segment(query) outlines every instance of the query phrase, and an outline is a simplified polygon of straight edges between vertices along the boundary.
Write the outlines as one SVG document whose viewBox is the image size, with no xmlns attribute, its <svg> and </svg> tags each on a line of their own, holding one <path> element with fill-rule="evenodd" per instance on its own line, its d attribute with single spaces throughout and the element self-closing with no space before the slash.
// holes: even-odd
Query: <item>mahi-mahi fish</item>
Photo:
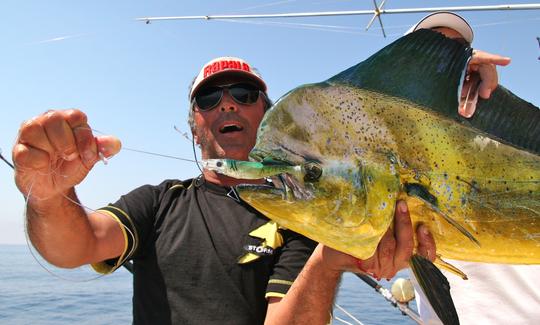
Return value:
<svg viewBox="0 0 540 325">
<path fill-rule="evenodd" d="M 241 198 L 283 227 L 296 231 L 328 246 L 362 259 L 372 257 L 382 236 L 392 224 L 396 200 L 403 199 L 407 201 L 414 226 L 426 223 L 434 237 L 440 257 L 467 261 L 518 264 L 540 264 L 540 109 L 499 86 L 489 100 L 479 102 L 476 113 L 470 120 L 457 114 L 459 91 L 472 50 L 435 32 L 420 30 L 394 42 L 364 61 L 323 82 L 301 86 L 283 96 L 266 114 L 259 128 L 256 144 L 250 155 L 250 162 L 220 160 L 204 162 L 207 167 L 238 178 L 267 178 L 266 184 L 238 186 Z M 447 281 L 430 262 L 415 255 L 410 264 L 438 315 L 445 324 L 460 323 L 447 289 Z M 441 260 L 439 266 L 452 267 Z"/>
</svg>

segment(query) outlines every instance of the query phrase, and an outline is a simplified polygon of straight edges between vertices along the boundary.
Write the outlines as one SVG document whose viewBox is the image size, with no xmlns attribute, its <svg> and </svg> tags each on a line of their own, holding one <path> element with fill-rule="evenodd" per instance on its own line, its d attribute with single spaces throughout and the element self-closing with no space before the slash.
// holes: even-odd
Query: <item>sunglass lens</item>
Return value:
<svg viewBox="0 0 540 325">
<path fill-rule="evenodd" d="M 236 84 L 229 87 L 229 92 L 232 97 L 240 103 L 245 104 L 251 104 L 255 103 L 258 99 L 259 93 L 259 89 L 253 85 L 247 84 Z"/>
<path fill-rule="evenodd" d="M 223 90 L 219 87 L 209 87 L 200 90 L 196 95 L 195 98 L 196 103 L 200 110 L 209 110 L 216 106 L 220 102 L 222 95 Z"/>
</svg>

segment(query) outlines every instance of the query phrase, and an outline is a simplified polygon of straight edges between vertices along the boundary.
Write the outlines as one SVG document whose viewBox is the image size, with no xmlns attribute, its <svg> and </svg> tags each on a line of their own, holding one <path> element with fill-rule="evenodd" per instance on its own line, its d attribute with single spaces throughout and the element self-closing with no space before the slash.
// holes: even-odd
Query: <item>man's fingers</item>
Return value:
<svg viewBox="0 0 540 325">
<path fill-rule="evenodd" d="M 420 225 L 417 230 L 418 245 L 417 250 L 419 254 L 432 261 L 434 261 L 436 256 L 436 245 L 432 235 L 429 231 L 428 227 L 425 225 Z"/>
<path fill-rule="evenodd" d="M 492 64 L 501 66 L 505 66 L 509 64 L 511 62 L 511 58 L 502 56 L 501 55 L 493 54 L 478 50 L 474 50 L 473 55 L 469 63 L 470 64 Z"/>
<path fill-rule="evenodd" d="M 496 89 L 498 85 L 498 76 L 497 71 L 495 66 L 491 64 L 486 64 L 480 66 L 477 73 L 478 73 L 481 80 L 478 90 L 480 98 L 481 97 L 487 100 L 490 96 L 492 91 Z"/>
<path fill-rule="evenodd" d="M 407 205 L 405 201 L 397 201 L 394 223 L 396 243 L 396 248 L 394 258 L 394 264 L 398 270 L 406 267 L 414 249 L 413 230 L 412 224 Z"/>
<path fill-rule="evenodd" d="M 49 140 L 49 141 L 54 148 L 57 155 L 61 158 L 70 161 L 77 159 L 79 155 L 72 130 L 68 123 L 66 121 L 62 113 L 57 111 L 51 111 L 42 116 L 41 123 Z"/>
<path fill-rule="evenodd" d="M 95 139 L 91 129 L 87 124 L 85 124 L 80 126 L 73 129 L 73 132 L 78 150 L 80 156 L 82 161 L 87 168 L 90 168 L 99 160 L 97 147 Z"/>
<path fill-rule="evenodd" d="M 17 142 L 25 145 L 31 147 L 44 151 L 50 154 L 54 154 L 54 149 L 46 135 L 45 131 L 37 118 L 26 121 L 22 124 L 19 132 Z"/>
<path fill-rule="evenodd" d="M 69 110 L 60 111 L 63 116 L 72 129 L 87 125 L 87 118 L 86 114 L 79 110 L 75 109 L 67 109 Z"/>
<path fill-rule="evenodd" d="M 39 170 L 47 172 L 49 167 L 50 161 L 50 157 L 48 152 L 19 143 L 14 146 L 12 153 L 13 160 L 17 170 L 24 170 L 26 169 Z"/>
<path fill-rule="evenodd" d="M 379 243 L 377 251 L 376 268 L 374 272 L 377 276 L 387 278 L 391 277 L 395 274 L 394 257 L 395 252 L 396 248 L 396 240 L 394 236 L 394 232 L 390 228 L 383 236 Z"/>
</svg>

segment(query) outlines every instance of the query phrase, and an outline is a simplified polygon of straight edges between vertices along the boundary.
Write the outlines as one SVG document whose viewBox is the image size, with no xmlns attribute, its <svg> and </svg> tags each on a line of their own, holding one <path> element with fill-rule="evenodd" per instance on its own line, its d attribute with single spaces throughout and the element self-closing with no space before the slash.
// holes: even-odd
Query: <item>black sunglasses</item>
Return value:
<svg viewBox="0 0 540 325">
<path fill-rule="evenodd" d="M 234 84 L 221 86 L 213 86 L 200 89 L 195 95 L 193 99 L 194 102 L 198 107 L 200 111 L 209 111 L 218 105 L 222 99 L 224 90 L 227 89 L 234 101 L 240 104 L 249 105 L 256 103 L 259 97 L 260 89 L 253 85 L 245 83 Z"/>
</svg>

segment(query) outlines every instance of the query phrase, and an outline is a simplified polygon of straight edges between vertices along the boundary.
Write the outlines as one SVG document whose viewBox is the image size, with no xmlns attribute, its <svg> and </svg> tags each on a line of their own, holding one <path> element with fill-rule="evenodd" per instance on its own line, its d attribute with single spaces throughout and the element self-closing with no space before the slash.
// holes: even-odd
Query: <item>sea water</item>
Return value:
<svg viewBox="0 0 540 325">
<path fill-rule="evenodd" d="M 123 267 L 110 275 L 99 277 L 89 267 L 73 270 L 64 270 L 46 266 L 53 274 L 44 269 L 32 255 L 28 247 L 21 245 L 0 245 L 0 324 L 60 325 L 65 324 L 131 324 L 132 275 Z M 336 302 L 364 324 L 416 324 L 389 303 L 373 289 L 351 274 L 344 274 Z M 359 324 L 336 308 L 335 315 L 349 323 L 334 320 L 332 324 Z M 409 277 L 406 271 L 397 276 Z M 389 282 L 381 281 L 384 286 L 389 287 Z"/>
</svg>

